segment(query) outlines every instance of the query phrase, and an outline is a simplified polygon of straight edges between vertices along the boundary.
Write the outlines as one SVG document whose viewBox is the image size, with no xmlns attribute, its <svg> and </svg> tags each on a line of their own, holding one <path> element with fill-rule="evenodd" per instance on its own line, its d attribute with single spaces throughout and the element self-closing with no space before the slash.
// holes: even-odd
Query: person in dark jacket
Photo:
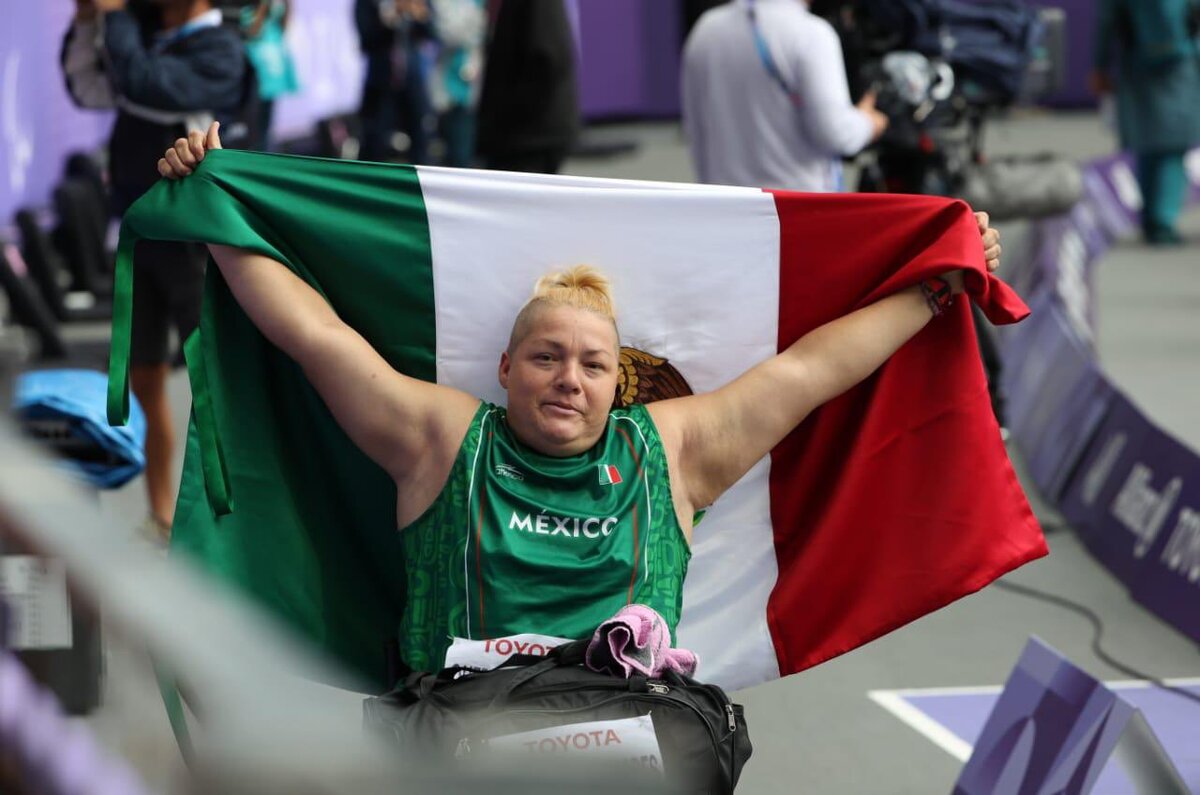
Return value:
<svg viewBox="0 0 1200 795">
<path fill-rule="evenodd" d="M 362 126 L 360 160 L 385 161 L 392 152 L 391 136 L 397 129 L 409 137 L 407 157 L 412 164 L 428 163 L 428 149 L 432 119 L 425 77 L 425 66 L 420 55 L 420 43 L 430 37 L 430 10 L 427 0 L 356 0 L 354 10 L 361 51 L 366 57 L 366 71 L 359 114 Z"/>
<path fill-rule="evenodd" d="M 562 0 L 504 0 L 500 5 L 487 55 L 478 116 L 477 150 L 489 168 L 514 171 L 556 173 L 571 148 L 579 128 L 579 115 L 575 55 L 571 26 Z"/>
<path fill-rule="evenodd" d="M 62 44 L 61 59 L 69 93 L 80 107 L 118 110 L 108 146 L 112 211 L 119 216 L 159 178 L 154 163 L 162 150 L 190 131 L 206 129 L 213 120 L 224 120 L 226 137 L 249 137 L 247 106 L 255 94 L 253 79 L 238 33 L 222 26 L 222 14 L 207 0 L 76 0 L 76 14 Z M 147 418 L 146 476 L 150 513 L 143 531 L 166 541 L 173 514 L 172 464 L 175 445 L 165 383 L 174 357 L 168 349 L 169 326 L 175 327 L 180 343 L 198 326 L 205 257 L 202 246 L 158 242 L 143 244 L 136 259 L 130 382 Z"/>
</svg>

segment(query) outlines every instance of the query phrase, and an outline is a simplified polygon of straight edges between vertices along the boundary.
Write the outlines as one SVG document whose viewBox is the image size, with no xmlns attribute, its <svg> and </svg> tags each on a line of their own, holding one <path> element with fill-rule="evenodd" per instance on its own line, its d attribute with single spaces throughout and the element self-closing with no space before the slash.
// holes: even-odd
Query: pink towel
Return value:
<svg viewBox="0 0 1200 795">
<path fill-rule="evenodd" d="M 593 670 L 628 677 L 637 672 L 650 678 L 659 678 L 664 671 L 670 670 L 689 676 L 693 676 L 698 664 L 698 658 L 692 651 L 670 647 L 670 631 L 664 618 L 651 607 L 639 604 L 631 604 L 621 609 L 616 615 L 599 626 L 588 646 L 585 658 L 586 665 Z"/>
</svg>

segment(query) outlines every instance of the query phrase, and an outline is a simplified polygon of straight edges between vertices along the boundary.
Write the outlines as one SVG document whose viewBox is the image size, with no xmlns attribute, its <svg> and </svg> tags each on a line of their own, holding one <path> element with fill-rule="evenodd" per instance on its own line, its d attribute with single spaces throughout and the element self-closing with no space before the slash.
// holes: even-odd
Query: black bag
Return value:
<svg viewBox="0 0 1200 795">
<path fill-rule="evenodd" d="M 589 744 L 619 741 L 618 735 L 597 727 L 573 730 L 581 724 L 607 721 L 644 722 L 649 715 L 661 759 L 645 753 L 620 760 L 620 764 L 660 770 L 670 791 L 731 793 L 752 750 L 741 706 L 733 703 L 721 689 L 672 672 L 657 680 L 636 676 L 627 679 L 586 669 L 582 664 L 586 640 L 557 647 L 547 658 L 516 654 L 498 669 L 483 672 L 451 667 L 436 673 L 413 673 L 391 693 L 364 701 L 364 728 L 396 743 L 402 752 L 426 762 L 481 759 L 502 747 L 522 753 L 587 750 Z"/>
</svg>

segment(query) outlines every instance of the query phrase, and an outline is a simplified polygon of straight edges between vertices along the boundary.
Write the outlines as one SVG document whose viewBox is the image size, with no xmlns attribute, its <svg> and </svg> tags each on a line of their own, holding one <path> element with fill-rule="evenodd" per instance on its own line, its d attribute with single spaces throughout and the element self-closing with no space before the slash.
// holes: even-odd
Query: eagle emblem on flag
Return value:
<svg viewBox="0 0 1200 795">
<path fill-rule="evenodd" d="M 615 407 L 623 407 L 636 403 L 649 403 L 659 400 L 692 395 L 693 391 L 681 373 L 666 359 L 632 347 L 622 346 L 620 350 L 618 369 L 618 380 L 614 402 Z"/>
</svg>

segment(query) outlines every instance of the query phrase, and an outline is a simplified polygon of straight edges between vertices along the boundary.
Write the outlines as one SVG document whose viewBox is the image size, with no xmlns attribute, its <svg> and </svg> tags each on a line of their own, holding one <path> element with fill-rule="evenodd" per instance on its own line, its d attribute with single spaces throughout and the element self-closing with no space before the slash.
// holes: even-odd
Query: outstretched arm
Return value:
<svg viewBox="0 0 1200 795">
<path fill-rule="evenodd" d="M 648 408 L 663 439 L 673 477 L 673 498 L 684 526 L 694 511 L 711 504 L 795 428 L 814 409 L 865 379 L 929 321 L 933 312 L 918 286 L 899 292 L 809 332 L 783 352 L 756 366 L 723 388 L 707 394 L 653 403 Z M 1001 251 L 998 231 L 990 227 L 987 213 L 975 213 L 988 272 L 998 270 Z M 962 291 L 962 272 L 943 274 L 955 292 Z"/>
<path fill-rule="evenodd" d="M 226 246 L 209 245 L 212 255 L 238 303 L 267 339 L 297 361 L 342 428 L 361 449 L 400 482 L 414 478 L 418 467 L 440 464 L 429 454 L 440 451 L 453 455 L 477 407 L 478 400 L 460 391 L 407 377 L 393 369 L 360 334 L 343 322 L 321 295 L 282 264 L 266 256 Z M 160 173 L 170 178 L 185 176 L 202 160 L 206 149 L 221 148 L 215 122 L 207 134 L 196 132 L 176 144 L 159 163 Z"/>
<path fill-rule="evenodd" d="M 811 331 L 781 353 L 757 365 L 726 386 L 709 393 L 656 403 L 648 407 L 662 436 L 683 494 L 673 495 L 682 516 L 709 505 L 791 432 L 811 411 L 865 379 L 928 322 L 934 313 L 919 286 L 900 291 Z M 955 291 L 961 291 L 961 272 L 947 275 Z"/>
</svg>

